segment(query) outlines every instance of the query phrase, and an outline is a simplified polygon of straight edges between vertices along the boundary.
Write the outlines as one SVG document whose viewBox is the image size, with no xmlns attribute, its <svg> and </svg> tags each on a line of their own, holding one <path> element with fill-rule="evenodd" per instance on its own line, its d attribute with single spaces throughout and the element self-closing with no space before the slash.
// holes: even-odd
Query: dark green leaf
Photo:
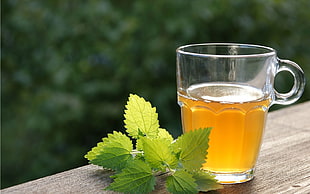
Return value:
<svg viewBox="0 0 310 194">
<path fill-rule="evenodd" d="M 167 178 L 166 186 L 168 191 L 172 193 L 179 194 L 194 194 L 198 193 L 197 186 L 194 179 L 191 174 L 183 170 L 179 171 L 177 171 L 172 175 L 168 177 Z"/>
<path fill-rule="evenodd" d="M 114 175 L 113 178 L 115 178 L 113 183 L 112 183 L 104 190 L 111 190 L 120 192 L 129 193 L 139 194 L 148 193 L 154 190 L 155 181 L 155 177 L 153 176 L 151 168 L 144 162 L 140 160 L 134 160 L 132 161 L 127 163 L 127 167 L 123 169 L 121 173 Z"/>
</svg>

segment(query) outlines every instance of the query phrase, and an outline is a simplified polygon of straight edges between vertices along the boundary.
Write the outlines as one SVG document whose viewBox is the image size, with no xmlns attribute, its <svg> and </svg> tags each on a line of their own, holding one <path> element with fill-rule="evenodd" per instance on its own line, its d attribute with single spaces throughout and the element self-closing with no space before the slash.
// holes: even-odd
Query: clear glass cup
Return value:
<svg viewBox="0 0 310 194">
<path fill-rule="evenodd" d="M 182 126 L 184 132 L 206 127 L 213 127 L 209 139 L 209 146 L 207 158 L 202 168 L 214 174 L 220 183 L 226 184 L 239 183 L 245 182 L 253 178 L 255 165 L 259 152 L 266 120 L 266 116 L 269 108 L 272 104 L 279 104 L 288 105 L 298 100 L 303 92 L 305 84 L 305 79 L 302 69 L 294 62 L 277 58 L 276 51 L 271 48 L 263 46 L 243 44 L 225 43 L 210 43 L 208 44 L 198 44 L 182 46 L 177 49 L 177 86 L 178 102 L 181 108 Z M 294 79 L 294 85 L 288 93 L 280 93 L 275 90 L 274 85 L 274 79 L 277 73 L 283 71 L 287 71 L 293 75 Z"/>
</svg>

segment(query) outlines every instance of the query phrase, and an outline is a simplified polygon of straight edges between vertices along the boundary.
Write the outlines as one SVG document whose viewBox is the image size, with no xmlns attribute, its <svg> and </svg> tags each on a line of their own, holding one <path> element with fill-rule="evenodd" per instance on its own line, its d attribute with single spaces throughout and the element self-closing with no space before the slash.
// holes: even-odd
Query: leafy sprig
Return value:
<svg viewBox="0 0 310 194">
<path fill-rule="evenodd" d="M 174 193 L 196 193 L 199 191 L 208 191 L 223 188 L 214 178 L 214 176 L 200 169 L 206 158 L 211 128 L 198 129 L 184 134 L 174 141 L 168 131 L 159 127 L 158 115 L 156 112 L 156 108 L 142 98 L 136 95 L 130 94 L 126 107 L 124 116 L 124 120 L 126 131 L 130 137 L 120 132 L 115 131 L 110 134 L 89 151 L 85 156 L 92 164 L 98 165 L 115 171 L 115 175 L 111 176 L 114 180 L 105 190 L 110 190 L 127 193 L 148 193 L 154 190 L 157 176 L 166 175 L 166 187 L 169 192 Z M 135 145 L 131 139 L 134 139 Z"/>
</svg>

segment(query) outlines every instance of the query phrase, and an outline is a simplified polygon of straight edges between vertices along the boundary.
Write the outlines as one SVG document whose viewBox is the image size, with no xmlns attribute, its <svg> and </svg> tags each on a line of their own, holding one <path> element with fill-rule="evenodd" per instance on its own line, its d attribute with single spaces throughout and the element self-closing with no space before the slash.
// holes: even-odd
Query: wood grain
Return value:
<svg viewBox="0 0 310 194">
<path fill-rule="evenodd" d="M 223 189 L 216 191 L 206 192 L 210 194 L 214 194 L 267 193 L 310 193 L 310 102 L 307 102 L 269 113 L 263 143 L 258 161 L 254 179 L 246 183 L 231 185 L 225 185 Z M 13 193 L 104 193 L 108 194 L 117 192 L 105 191 L 101 190 L 111 183 L 109 176 L 113 173 L 93 165 L 87 165 L 81 167 L 32 181 L 1 190 L 2 194 Z M 157 189 L 152 193 L 168 193 L 162 180 L 158 180 Z"/>
</svg>

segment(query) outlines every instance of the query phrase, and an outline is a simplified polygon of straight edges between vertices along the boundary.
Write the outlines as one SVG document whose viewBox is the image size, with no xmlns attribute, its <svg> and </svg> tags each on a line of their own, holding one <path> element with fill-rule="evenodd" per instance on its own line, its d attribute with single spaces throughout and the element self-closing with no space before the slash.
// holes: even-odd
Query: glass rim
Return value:
<svg viewBox="0 0 310 194">
<path fill-rule="evenodd" d="M 252 44 L 232 43 L 200 43 L 196 44 L 189 44 L 181 46 L 176 49 L 176 52 L 185 55 L 189 55 L 199 57 L 208 57 L 227 58 L 239 58 L 258 57 L 268 57 L 274 55 L 276 55 L 276 50 L 270 47 L 259 45 Z M 234 46 L 252 49 L 256 48 L 257 49 L 262 49 L 266 51 L 261 53 L 239 54 L 230 55 L 226 54 L 217 54 L 201 53 L 190 51 L 185 51 L 184 49 L 193 47 L 197 47 L 198 46 L 206 47 L 211 46 L 227 46 L 225 47 Z"/>
</svg>

